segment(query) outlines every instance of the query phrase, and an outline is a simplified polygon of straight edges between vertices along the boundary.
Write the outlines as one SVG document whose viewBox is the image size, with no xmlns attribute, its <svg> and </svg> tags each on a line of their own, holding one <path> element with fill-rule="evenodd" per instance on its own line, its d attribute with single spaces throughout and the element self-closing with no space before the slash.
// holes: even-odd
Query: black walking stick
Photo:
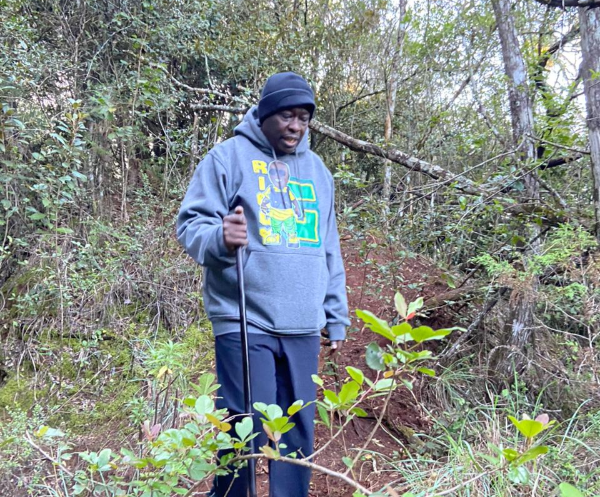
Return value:
<svg viewBox="0 0 600 497">
<path fill-rule="evenodd" d="M 243 267 L 243 247 L 236 248 L 236 259 L 238 282 L 239 305 L 240 323 L 241 341 L 244 390 L 245 410 L 252 418 L 252 399 L 250 375 L 249 353 L 246 310 Z M 256 459 L 248 459 L 248 477 L 249 493 L 250 497 L 257 497 L 256 486 Z M 250 441 L 251 452 L 254 453 L 254 439 Z"/>
</svg>

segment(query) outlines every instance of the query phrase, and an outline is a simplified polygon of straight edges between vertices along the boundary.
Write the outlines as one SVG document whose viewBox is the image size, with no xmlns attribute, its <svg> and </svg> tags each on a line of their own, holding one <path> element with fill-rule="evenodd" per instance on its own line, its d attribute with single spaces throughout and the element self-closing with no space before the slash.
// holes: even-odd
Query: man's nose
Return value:
<svg viewBox="0 0 600 497">
<path fill-rule="evenodd" d="M 288 127 L 291 131 L 295 132 L 299 132 L 301 129 L 300 119 L 296 117 L 295 117 L 290 120 Z"/>
</svg>

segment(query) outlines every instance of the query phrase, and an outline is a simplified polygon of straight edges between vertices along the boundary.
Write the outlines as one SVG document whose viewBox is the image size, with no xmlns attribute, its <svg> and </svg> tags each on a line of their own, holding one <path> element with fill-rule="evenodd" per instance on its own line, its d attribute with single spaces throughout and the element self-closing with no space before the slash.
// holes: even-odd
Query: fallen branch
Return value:
<svg viewBox="0 0 600 497">
<path fill-rule="evenodd" d="M 481 323 L 486 315 L 494 308 L 502 296 L 508 291 L 508 287 L 502 287 L 493 298 L 489 299 L 486 303 L 483 310 L 478 315 L 474 321 L 470 324 L 465 333 L 464 333 L 447 349 L 441 354 L 438 357 L 437 363 L 439 364 L 445 360 L 452 359 L 456 354 L 460 348 L 471 336 Z"/>
<path fill-rule="evenodd" d="M 458 287 L 450 290 L 440 294 L 432 296 L 424 301 L 424 310 L 429 310 L 439 306 L 439 305 L 444 303 L 446 301 L 452 301 L 461 296 L 467 293 L 470 293 L 477 290 L 479 288 L 477 286 L 473 285 L 474 286 Z"/>
<path fill-rule="evenodd" d="M 399 150 L 391 148 L 385 149 L 369 142 L 357 139 L 314 119 L 308 124 L 311 130 L 332 139 L 354 151 L 361 152 L 384 158 L 401 165 L 413 171 L 419 172 L 447 185 L 456 183 L 457 188 L 465 193 L 473 195 L 488 195 L 488 191 L 479 187 L 473 182 L 463 177 L 463 173 L 454 174 L 439 166 L 411 156 Z M 214 110 L 239 114 L 245 113 L 248 109 L 237 107 L 206 104 L 195 104 L 190 107 L 195 110 Z"/>
<path fill-rule="evenodd" d="M 298 459 L 282 456 L 276 459 L 270 458 L 264 454 L 246 454 L 248 455 L 238 456 L 233 458 L 227 462 L 227 466 L 239 461 L 246 461 L 252 459 L 269 459 L 309 468 L 313 470 L 341 480 L 362 493 L 368 496 L 372 494 L 372 492 L 352 479 L 340 473 L 314 463 L 302 459 Z M 190 497 L 203 482 L 201 481 L 193 485 L 183 497 Z"/>
<path fill-rule="evenodd" d="M 540 168 L 542 170 L 550 169 L 575 162 L 584 157 L 584 153 L 578 152 L 570 155 L 548 160 L 541 165 Z"/>
<path fill-rule="evenodd" d="M 479 187 L 473 182 L 449 171 L 439 166 L 411 156 L 399 150 L 391 148 L 385 149 L 369 142 L 357 139 L 342 132 L 313 119 L 309 125 L 310 129 L 326 136 L 356 152 L 361 152 L 384 158 L 401 165 L 413 171 L 417 171 L 445 184 L 456 183 L 457 188 L 466 193 L 474 195 L 487 195 L 489 192 Z"/>
</svg>

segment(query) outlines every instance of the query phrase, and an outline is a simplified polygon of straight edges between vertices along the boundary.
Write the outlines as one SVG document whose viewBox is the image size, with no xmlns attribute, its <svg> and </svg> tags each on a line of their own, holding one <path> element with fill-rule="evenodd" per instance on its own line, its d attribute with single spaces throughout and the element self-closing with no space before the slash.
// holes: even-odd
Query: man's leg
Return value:
<svg viewBox="0 0 600 497">
<path fill-rule="evenodd" d="M 277 402 L 285 411 L 295 400 L 302 400 L 306 403 L 316 400 L 316 387 L 310 376 L 317 373 L 320 344 L 320 337 L 291 337 L 289 338 L 278 338 L 280 346 L 276 360 L 277 390 Z M 270 497 L 307 497 L 311 473 L 309 469 L 287 463 L 272 461 L 270 467 Z M 282 436 L 281 442 L 288 446 L 282 450 L 283 454 L 297 452 L 298 459 L 309 455 L 313 452 L 315 406 L 312 404 L 292 416 L 291 420 L 297 426 Z"/>
<path fill-rule="evenodd" d="M 217 378 L 220 386 L 216 403 L 217 408 L 226 408 L 231 415 L 244 413 L 243 374 L 242 368 L 240 335 L 236 333 L 230 333 L 216 337 L 215 342 Z M 270 404 L 276 403 L 276 373 L 273 347 L 277 346 L 276 339 L 265 335 L 248 334 L 252 394 L 254 402 L 262 402 Z M 248 476 L 246 467 L 238 471 L 238 477 L 234 478 L 233 474 L 214 478 L 212 493 L 217 497 L 246 497 Z M 255 440 L 255 448 L 266 444 L 266 438 L 259 418 L 255 413 L 254 418 L 254 431 L 261 433 Z M 220 457 L 226 453 L 220 453 Z"/>
</svg>

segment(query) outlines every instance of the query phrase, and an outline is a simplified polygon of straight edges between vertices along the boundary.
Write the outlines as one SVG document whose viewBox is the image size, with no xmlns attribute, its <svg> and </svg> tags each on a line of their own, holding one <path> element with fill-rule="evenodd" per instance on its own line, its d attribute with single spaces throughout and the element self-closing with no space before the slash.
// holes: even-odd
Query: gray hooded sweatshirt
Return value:
<svg viewBox="0 0 600 497">
<path fill-rule="evenodd" d="M 225 247 L 223 237 L 223 218 L 234 211 L 235 207 L 242 206 L 247 220 L 249 244 L 245 254 L 244 271 L 249 332 L 291 336 L 318 336 L 325 327 L 331 340 L 343 340 L 349 324 L 344 271 L 340 248 L 334 208 L 334 186 L 332 176 L 319 157 L 309 149 L 307 131 L 293 155 L 277 156 L 260 128 L 256 107 L 252 107 L 235 130 L 235 136 L 214 147 L 198 165 L 180 209 L 177 225 L 177 238 L 189 255 L 204 267 L 204 305 L 216 335 L 239 331 L 239 317 L 235 255 Z"/>
</svg>

